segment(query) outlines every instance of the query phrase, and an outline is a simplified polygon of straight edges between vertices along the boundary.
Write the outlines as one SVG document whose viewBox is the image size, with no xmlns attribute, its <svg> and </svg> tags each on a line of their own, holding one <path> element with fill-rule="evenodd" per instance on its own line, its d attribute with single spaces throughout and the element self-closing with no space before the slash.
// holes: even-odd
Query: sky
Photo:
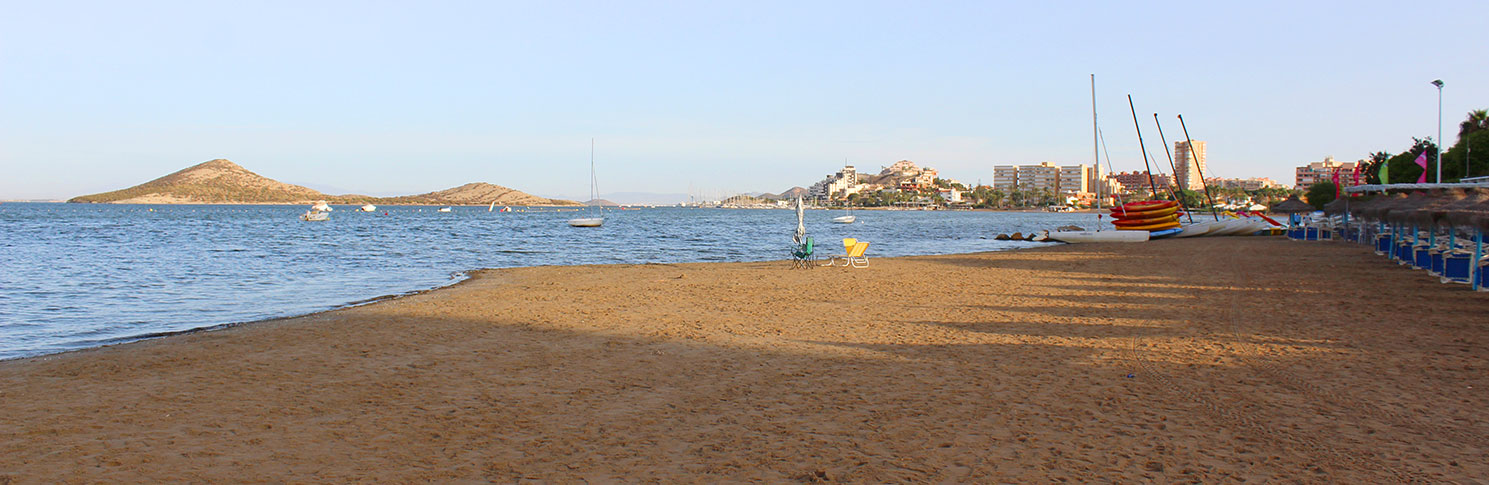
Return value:
<svg viewBox="0 0 1489 485">
<path fill-rule="evenodd" d="M 1489 1 L 1449 1 L 1413 6 L 1400 2 L 509 2 L 302 2 L 8 2 L 0 19 L 0 199 L 60 199 L 132 186 L 209 159 L 226 158 L 267 177 L 336 193 L 391 195 L 429 192 L 481 180 L 544 196 L 583 197 L 588 191 L 591 139 L 600 192 L 774 192 L 812 184 L 847 163 L 870 173 L 903 158 L 934 168 L 945 178 L 991 184 L 994 164 L 1093 163 L 1091 77 L 1094 73 L 1099 121 L 1115 171 L 1143 170 L 1143 157 L 1126 95 L 1130 94 L 1150 158 L 1167 165 L 1153 115 L 1157 113 L 1169 145 L 1181 138 L 1180 113 L 1192 139 L 1207 141 L 1209 176 L 1268 177 L 1291 185 L 1294 167 L 1331 156 L 1350 162 L 1376 151 L 1403 152 L 1415 137 L 1437 136 L 1439 91 L 1429 83 L 1442 78 L 1442 129 L 1450 144 L 1468 110 L 1489 108 L 1489 69 L 1483 37 L 1489 30 Z"/>
</svg>

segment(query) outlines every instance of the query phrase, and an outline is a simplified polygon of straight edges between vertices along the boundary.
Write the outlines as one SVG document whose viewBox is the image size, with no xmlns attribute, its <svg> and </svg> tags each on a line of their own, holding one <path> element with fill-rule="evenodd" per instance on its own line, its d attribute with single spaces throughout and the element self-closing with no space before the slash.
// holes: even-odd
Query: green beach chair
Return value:
<svg viewBox="0 0 1489 485">
<path fill-rule="evenodd" d="M 805 269 L 813 266 L 815 261 L 814 244 L 813 238 L 807 237 L 805 241 L 799 246 L 792 250 L 792 259 L 793 267 Z"/>
</svg>

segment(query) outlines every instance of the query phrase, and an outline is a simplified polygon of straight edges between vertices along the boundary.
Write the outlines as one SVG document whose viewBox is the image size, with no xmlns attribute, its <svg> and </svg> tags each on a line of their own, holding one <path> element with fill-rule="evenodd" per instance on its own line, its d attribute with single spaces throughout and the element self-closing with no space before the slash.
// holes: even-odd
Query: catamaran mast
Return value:
<svg viewBox="0 0 1489 485">
<path fill-rule="evenodd" d="M 1096 195 L 1096 208 L 1099 212 L 1102 207 L 1102 201 L 1101 188 L 1104 183 L 1104 179 L 1101 174 L 1100 165 L 1100 159 L 1097 118 L 1096 98 L 1096 94 L 1094 86 L 1094 74 L 1091 74 L 1092 115 L 1093 129 L 1093 159 L 1097 179 L 1094 191 Z"/>
<path fill-rule="evenodd" d="M 1163 145 L 1171 167 L 1172 172 L 1175 177 L 1175 182 L 1177 182 L 1177 168 L 1161 128 L 1161 124 L 1159 121 L 1158 114 L 1154 112 L 1155 124 L 1160 134 L 1160 139 Z M 1183 200 L 1175 195 L 1175 200 L 1179 203 L 1181 210 L 1185 209 Z M 1193 224 L 1192 211 L 1185 210 L 1186 215 L 1189 219 L 1189 222 Z"/>
<path fill-rule="evenodd" d="M 1196 172 L 1200 175 L 1201 185 L 1204 187 L 1206 195 L 1211 207 L 1212 214 L 1217 222 L 1218 220 L 1218 213 L 1215 209 L 1215 203 L 1208 186 L 1204 181 L 1204 176 L 1198 160 L 1197 153 L 1187 131 L 1182 115 L 1177 115 L 1186 137 L 1186 142 L 1191 153 L 1191 161 L 1195 164 Z"/>
<path fill-rule="evenodd" d="M 1151 171 L 1152 171 L 1146 151 L 1145 145 L 1142 140 L 1140 127 L 1136 117 L 1131 96 L 1128 95 L 1129 104 L 1142 151 L 1146 168 L 1148 172 L 1148 179 L 1150 183 L 1150 189 L 1154 198 L 1158 198 L 1158 193 L 1156 187 Z"/>
</svg>

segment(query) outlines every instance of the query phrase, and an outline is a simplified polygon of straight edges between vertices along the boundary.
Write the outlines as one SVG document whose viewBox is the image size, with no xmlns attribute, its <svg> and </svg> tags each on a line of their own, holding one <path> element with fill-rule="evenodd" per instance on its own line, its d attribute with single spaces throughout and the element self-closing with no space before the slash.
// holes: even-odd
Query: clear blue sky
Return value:
<svg viewBox="0 0 1489 485">
<path fill-rule="evenodd" d="M 1293 167 L 1327 156 L 1351 161 L 1376 150 L 1400 151 L 1437 130 L 1437 92 L 1428 82 L 1444 79 L 1444 133 L 1451 143 L 1467 110 L 1489 107 L 1489 2 L 1265 2 L 1083 3 L 1009 2 L 206 2 L 184 2 L 11 2 L 0 17 L 0 198 L 61 198 L 131 186 L 205 160 L 225 157 L 268 177 L 344 192 L 384 195 L 424 192 L 480 180 L 549 196 L 586 194 L 590 138 L 595 138 L 601 191 L 685 192 L 689 189 L 775 192 L 814 182 L 846 161 L 868 171 L 904 158 L 937 168 L 946 177 L 990 183 L 994 164 L 1046 162 L 1075 163 L 1091 161 L 1089 74 L 1096 74 L 1100 117 L 1116 170 L 1141 170 L 1142 162 L 1125 95 L 1132 94 L 1150 153 L 1163 157 L 1151 114 L 1160 112 L 1170 144 L 1182 133 L 1173 115 L 1182 113 L 1194 138 L 1209 141 L 1209 162 L 1216 176 L 1266 176 L 1291 184 Z"/>
</svg>

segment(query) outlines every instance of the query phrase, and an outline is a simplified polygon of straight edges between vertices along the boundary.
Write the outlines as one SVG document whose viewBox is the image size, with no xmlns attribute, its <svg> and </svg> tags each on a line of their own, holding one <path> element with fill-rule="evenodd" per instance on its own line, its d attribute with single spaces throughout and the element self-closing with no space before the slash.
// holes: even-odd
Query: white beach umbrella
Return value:
<svg viewBox="0 0 1489 485">
<path fill-rule="evenodd" d="M 802 197 L 797 197 L 795 203 L 795 208 L 798 223 L 793 238 L 794 243 L 798 245 L 802 244 L 805 240 L 806 234 L 806 230 L 804 224 L 804 209 Z"/>
</svg>

